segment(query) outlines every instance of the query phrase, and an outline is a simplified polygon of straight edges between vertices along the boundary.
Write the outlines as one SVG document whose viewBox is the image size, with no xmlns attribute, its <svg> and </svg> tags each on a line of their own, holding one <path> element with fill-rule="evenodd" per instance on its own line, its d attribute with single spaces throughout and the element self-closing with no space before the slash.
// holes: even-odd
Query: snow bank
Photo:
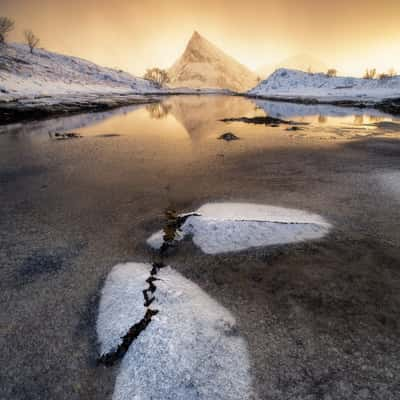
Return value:
<svg viewBox="0 0 400 400">
<path fill-rule="evenodd" d="M 304 99 L 313 99 L 321 101 L 362 101 L 374 102 L 389 98 L 393 98 L 400 97 L 400 75 L 389 79 L 365 79 L 349 77 L 329 77 L 325 74 L 320 73 L 316 74 L 282 68 L 277 70 L 268 78 L 247 93 L 251 96 L 256 96 L 272 98 L 283 98 L 294 99 L 300 97 Z"/>
<path fill-rule="evenodd" d="M 114 390 L 113 400 L 151 399 L 156 400 L 243 400 L 250 399 L 252 395 L 249 358 L 245 341 L 239 335 L 235 324 L 235 320 L 231 313 L 215 301 L 196 285 L 169 267 L 164 267 L 157 275 L 156 301 L 151 306 L 160 312 L 154 317 L 149 325 L 131 345 L 121 363 Z M 102 354 L 108 352 L 120 343 L 121 338 L 131 326 L 142 318 L 145 312 L 142 291 L 146 286 L 145 280 L 150 276 L 151 264 L 129 263 L 115 266 L 109 275 L 103 288 L 97 324 L 97 332 Z"/>
<path fill-rule="evenodd" d="M 186 236 L 191 236 L 195 244 L 205 253 L 214 254 L 244 250 L 248 248 L 290 243 L 321 238 L 330 231 L 330 224 L 318 215 L 299 210 L 263 205 L 244 203 L 207 203 L 194 212 L 200 216 L 190 216 L 181 227 L 181 232 L 176 240 L 181 240 Z M 152 248 L 159 249 L 163 244 L 163 231 L 158 231 L 146 241 Z"/>
<path fill-rule="evenodd" d="M 76 57 L 66 56 L 40 49 L 35 50 L 34 54 L 30 54 L 29 48 L 25 45 L 17 44 L 11 44 L 5 48 L 1 49 L 0 76 L 0 101 L 8 101 L 26 97 L 30 98 L 34 97 L 88 94 L 136 94 L 159 92 L 158 88 L 149 81 L 135 77 L 125 72 L 99 66 L 90 62 Z"/>
</svg>

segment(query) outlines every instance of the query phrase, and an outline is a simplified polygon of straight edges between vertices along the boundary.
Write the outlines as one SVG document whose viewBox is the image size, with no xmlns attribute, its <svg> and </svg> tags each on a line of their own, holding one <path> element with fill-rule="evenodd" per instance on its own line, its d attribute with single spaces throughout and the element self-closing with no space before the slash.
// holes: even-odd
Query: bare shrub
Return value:
<svg viewBox="0 0 400 400">
<path fill-rule="evenodd" d="M 378 79 L 382 80 L 389 79 L 390 79 L 396 76 L 397 75 L 396 71 L 392 68 L 390 68 L 387 73 L 382 73 L 378 75 Z"/>
<path fill-rule="evenodd" d="M 367 69 L 363 78 L 366 79 L 374 79 L 376 75 L 376 69 L 374 68 L 372 69 Z"/>
<path fill-rule="evenodd" d="M 150 80 L 160 86 L 162 86 L 167 83 L 169 82 L 169 77 L 167 72 L 166 71 L 159 68 L 150 68 L 152 69 L 147 69 L 145 76 L 144 74 L 144 79 Z"/>
<path fill-rule="evenodd" d="M 386 73 L 382 73 L 378 75 L 378 79 L 381 80 L 390 79 L 391 77 Z"/>
<path fill-rule="evenodd" d="M 7 17 L 0 17 L 0 44 L 4 44 L 5 43 L 7 34 L 13 30 L 15 25 L 14 21 L 11 19 Z"/>
<path fill-rule="evenodd" d="M 35 48 L 36 48 L 40 41 L 40 39 L 34 35 L 34 33 L 30 30 L 26 30 L 24 33 L 25 39 L 30 49 L 31 54 L 33 54 Z"/>
<path fill-rule="evenodd" d="M 337 70 L 333 68 L 329 69 L 328 68 L 327 75 L 329 77 L 336 77 L 337 75 Z"/>
</svg>

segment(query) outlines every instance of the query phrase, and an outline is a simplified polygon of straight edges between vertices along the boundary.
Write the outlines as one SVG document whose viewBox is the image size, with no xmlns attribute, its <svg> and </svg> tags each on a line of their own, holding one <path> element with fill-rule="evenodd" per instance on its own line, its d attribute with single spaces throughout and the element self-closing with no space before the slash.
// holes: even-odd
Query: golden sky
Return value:
<svg viewBox="0 0 400 400">
<path fill-rule="evenodd" d="M 199 1 L 183 0 L 107 0 L 0 0 L 0 13 L 16 20 L 16 31 L 10 36 L 13 41 L 22 41 L 23 29 L 32 29 L 41 39 L 41 45 L 47 49 L 85 58 L 103 65 L 120 68 L 141 76 L 146 68 L 154 66 L 169 67 L 182 52 L 193 31 L 197 31 L 232 56 L 252 69 L 265 65 L 278 63 L 287 57 L 302 53 L 313 55 L 328 65 L 337 68 L 341 74 L 361 75 L 366 67 L 376 67 L 380 72 L 393 67 L 400 73 L 400 0 L 250 0 L 205 0 Z"/>
</svg>

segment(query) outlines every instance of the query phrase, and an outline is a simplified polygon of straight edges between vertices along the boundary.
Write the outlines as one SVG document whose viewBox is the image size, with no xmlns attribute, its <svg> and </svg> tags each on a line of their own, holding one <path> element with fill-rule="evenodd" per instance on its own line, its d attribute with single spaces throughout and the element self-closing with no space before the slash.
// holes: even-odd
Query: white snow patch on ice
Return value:
<svg viewBox="0 0 400 400">
<path fill-rule="evenodd" d="M 168 266 L 159 271 L 156 283 L 156 299 L 151 308 L 160 310 L 147 327 L 132 344 L 122 360 L 114 388 L 113 400 L 189 400 L 243 400 L 250 399 L 252 395 L 249 358 L 246 342 L 239 336 L 233 315 L 214 300 L 195 284 Z M 128 263 L 115 266 L 107 278 L 102 294 L 97 325 L 97 331 L 102 354 L 112 350 L 131 326 L 139 321 L 145 313 L 142 291 L 147 285 L 144 280 L 150 275 L 151 264 Z"/>
<path fill-rule="evenodd" d="M 188 218 L 181 228 L 181 232 L 176 240 L 180 240 L 187 235 L 192 236 L 194 242 L 204 253 L 211 254 L 239 251 L 254 247 L 258 247 L 298 242 L 320 238 L 329 232 L 331 226 L 325 219 L 318 215 L 299 210 L 265 205 L 245 203 L 207 203 L 194 212 L 199 215 Z M 148 237 L 147 244 L 158 250 L 163 245 L 163 231 L 159 231 Z"/>
</svg>

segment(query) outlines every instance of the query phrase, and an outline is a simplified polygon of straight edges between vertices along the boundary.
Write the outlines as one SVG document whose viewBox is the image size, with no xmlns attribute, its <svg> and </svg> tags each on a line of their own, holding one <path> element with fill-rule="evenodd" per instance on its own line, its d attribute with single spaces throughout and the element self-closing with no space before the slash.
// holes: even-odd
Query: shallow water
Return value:
<svg viewBox="0 0 400 400">
<path fill-rule="evenodd" d="M 399 120 L 376 111 L 326 106 L 309 106 L 222 96 L 174 96 L 165 99 L 162 103 L 0 127 L 0 289 L 3 365 L 0 398 L 109 399 L 114 387 L 116 370 L 96 367 L 97 349 L 95 324 L 101 286 L 114 265 L 123 262 L 151 262 L 154 255 L 145 240 L 164 225 L 163 210 L 172 206 L 178 213 L 192 211 L 209 202 L 247 202 L 298 209 L 320 215 L 333 226 L 327 237 L 306 243 L 247 250 L 239 254 L 205 255 L 189 240 L 166 260 L 235 316 L 240 334 L 248 345 L 252 376 L 259 399 L 314 398 L 400 398 L 394 377 L 400 375 L 399 320 L 400 211 L 399 182 L 400 159 Z M 297 126 L 302 130 L 286 130 L 294 126 L 282 123 L 277 127 L 220 120 L 228 118 L 267 116 L 309 124 Z M 56 133 L 75 132 L 83 137 L 57 140 Z M 228 142 L 217 138 L 230 131 L 241 139 Z"/>
<path fill-rule="evenodd" d="M 206 168 L 223 163 L 225 157 L 236 156 L 276 148 L 285 148 L 289 150 L 305 146 L 311 148 L 335 145 L 340 142 L 369 137 L 398 137 L 400 133 L 400 120 L 376 110 L 338 107 L 326 105 L 308 105 L 247 99 L 240 97 L 208 95 L 210 96 L 172 96 L 156 104 L 128 107 L 100 113 L 94 113 L 21 124 L 14 124 L 0 127 L 0 155 L 18 150 L 18 146 L 24 147 L 29 146 L 30 151 L 63 153 L 65 149 L 56 149 L 57 133 L 74 132 L 82 136 L 81 140 L 60 144 L 59 148 L 69 146 L 68 151 L 78 156 L 88 147 L 101 152 L 102 160 L 109 163 L 114 159 L 123 159 L 127 157 L 130 167 L 136 164 L 137 171 L 157 172 L 199 168 L 199 163 Z M 259 125 L 240 122 L 222 122 L 223 119 L 266 116 L 302 123 L 298 128 L 286 124 L 272 125 Z M 217 139 L 226 132 L 231 132 L 242 140 L 231 143 Z M 2 157 L 3 162 L 7 162 L 7 157 Z M 392 125 L 386 126 L 386 121 Z"/>
</svg>

